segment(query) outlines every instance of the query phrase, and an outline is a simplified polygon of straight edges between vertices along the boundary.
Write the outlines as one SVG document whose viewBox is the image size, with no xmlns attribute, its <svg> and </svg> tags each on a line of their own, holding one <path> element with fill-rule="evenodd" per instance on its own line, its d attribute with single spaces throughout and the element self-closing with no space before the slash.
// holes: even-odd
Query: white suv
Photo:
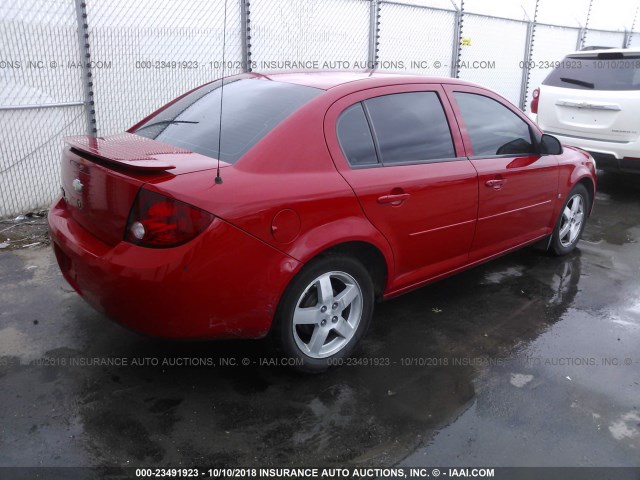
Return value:
<svg viewBox="0 0 640 480">
<path fill-rule="evenodd" d="M 564 144 L 576 146 L 588 151 L 596 160 L 599 169 L 640 173 L 640 48 L 628 49 L 602 49 L 576 52 L 566 56 L 533 93 L 531 112 L 537 114 L 537 122 L 546 133 L 554 135 Z"/>
</svg>

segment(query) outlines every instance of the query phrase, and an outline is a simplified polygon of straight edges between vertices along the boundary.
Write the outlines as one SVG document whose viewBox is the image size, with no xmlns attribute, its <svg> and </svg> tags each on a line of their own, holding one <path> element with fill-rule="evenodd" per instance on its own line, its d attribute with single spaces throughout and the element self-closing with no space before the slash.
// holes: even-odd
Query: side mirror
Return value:
<svg viewBox="0 0 640 480">
<path fill-rule="evenodd" d="M 542 155 L 559 155 L 563 153 L 563 149 L 561 144 L 559 140 L 555 137 L 551 135 L 547 134 L 543 134 L 539 143 L 539 153 Z"/>
</svg>

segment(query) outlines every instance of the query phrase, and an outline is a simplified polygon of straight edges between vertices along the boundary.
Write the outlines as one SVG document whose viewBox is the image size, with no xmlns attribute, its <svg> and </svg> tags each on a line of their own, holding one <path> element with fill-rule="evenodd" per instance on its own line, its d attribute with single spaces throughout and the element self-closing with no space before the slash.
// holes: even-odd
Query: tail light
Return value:
<svg viewBox="0 0 640 480">
<path fill-rule="evenodd" d="M 177 246 L 185 243 L 193 239 L 208 227 L 215 217 L 207 212 L 188 204 L 149 190 L 141 189 L 132 207 L 126 227 L 125 240 L 140 246 L 155 248 L 164 248 Z"/>
<path fill-rule="evenodd" d="M 535 88 L 532 94 L 532 101 L 530 107 L 530 109 L 532 113 L 537 114 L 538 112 L 538 107 L 540 95 L 540 88 Z"/>
</svg>

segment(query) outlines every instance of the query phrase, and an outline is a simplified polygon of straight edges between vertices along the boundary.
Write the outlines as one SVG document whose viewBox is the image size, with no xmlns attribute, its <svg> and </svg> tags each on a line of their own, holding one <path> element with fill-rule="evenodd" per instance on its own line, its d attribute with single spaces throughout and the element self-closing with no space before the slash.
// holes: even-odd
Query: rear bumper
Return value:
<svg viewBox="0 0 640 480">
<path fill-rule="evenodd" d="M 191 242 L 175 248 L 149 250 L 123 241 L 112 247 L 101 242 L 73 220 L 66 211 L 64 202 L 59 201 L 50 209 L 49 226 L 57 261 L 65 279 L 88 303 L 115 321 L 135 331 L 150 335 L 171 338 L 260 338 L 268 332 L 280 297 L 290 279 L 299 267 L 299 262 L 217 218 L 206 231 Z"/>
<path fill-rule="evenodd" d="M 570 145 L 578 147 L 590 153 L 596 161 L 597 167 L 599 169 L 610 171 L 616 171 L 640 174 L 640 141 L 624 143 L 616 143 L 599 140 L 595 140 L 566 136 L 549 131 L 549 133 L 553 135 L 560 140 L 562 144 Z"/>
<path fill-rule="evenodd" d="M 604 170 L 640 174 L 640 158 L 627 158 L 617 159 L 614 155 L 591 151 L 590 153 L 596 161 L 597 168 Z"/>
</svg>

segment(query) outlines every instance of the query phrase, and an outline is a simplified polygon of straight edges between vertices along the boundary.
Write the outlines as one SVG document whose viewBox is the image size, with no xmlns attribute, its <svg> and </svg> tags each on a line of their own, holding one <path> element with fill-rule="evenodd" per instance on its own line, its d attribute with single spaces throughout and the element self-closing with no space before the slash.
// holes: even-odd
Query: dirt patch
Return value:
<svg viewBox="0 0 640 480">
<path fill-rule="evenodd" d="M 26 248 L 39 248 L 48 246 L 50 243 L 47 220 L 47 210 L 41 210 L 20 215 L 14 219 L 0 220 L 0 252 L 4 250 L 16 250 Z"/>
</svg>

